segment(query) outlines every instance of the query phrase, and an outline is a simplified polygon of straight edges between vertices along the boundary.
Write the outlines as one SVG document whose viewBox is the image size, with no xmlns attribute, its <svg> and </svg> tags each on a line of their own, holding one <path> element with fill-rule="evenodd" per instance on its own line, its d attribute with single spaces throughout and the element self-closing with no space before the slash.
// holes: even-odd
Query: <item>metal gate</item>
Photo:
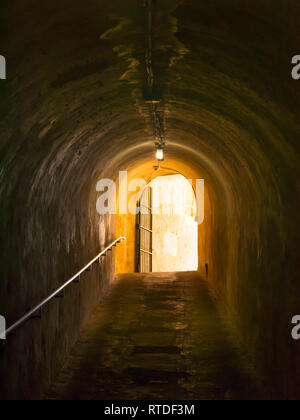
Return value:
<svg viewBox="0 0 300 420">
<path fill-rule="evenodd" d="M 138 204 L 138 208 L 141 208 L 137 216 L 137 230 L 136 234 L 137 240 L 136 270 L 138 272 L 146 273 L 148 272 L 152 272 L 152 263 L 153 249 L 152 245 L 153 237 L 153 229 L 152 202 L 152 188 L 148 186 L 145 190 Z"/>
</svg>

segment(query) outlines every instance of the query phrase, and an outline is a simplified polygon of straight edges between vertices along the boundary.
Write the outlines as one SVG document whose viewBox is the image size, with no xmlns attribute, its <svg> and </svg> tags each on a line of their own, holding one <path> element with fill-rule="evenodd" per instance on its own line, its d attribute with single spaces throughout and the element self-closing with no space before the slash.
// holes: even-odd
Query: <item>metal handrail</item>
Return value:
<svg viewBox="0 0 300 420">
<path fill-rule="evenodd" d="M 41 309 L 49 302 L 54 298 L 69 285 L 77 279 L 86 271 L 87 271 L 98 259 L 100 263 L 100 258 L 107 255 L 105 254 L 118 244 L 126 239 L 126 237 L 120 237 L 99 254 L 83 268 L 76 274 L 59 288 L 46 298 L 17 321 L 6 330 L 6 337 L 26 321 L 29 319 L 37 312 Z"/>
</svg>

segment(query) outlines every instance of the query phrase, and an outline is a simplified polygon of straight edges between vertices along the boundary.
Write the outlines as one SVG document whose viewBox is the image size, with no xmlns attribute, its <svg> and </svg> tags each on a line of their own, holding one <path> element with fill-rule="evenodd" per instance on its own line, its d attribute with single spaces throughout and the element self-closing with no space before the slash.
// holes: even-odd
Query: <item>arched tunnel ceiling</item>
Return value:
<svg viewBox="0 0 300 420">
<path fill-rule="evenodd" d="M 290 80 L 287 74 L 298 36 L 296 32 L 296 16 L 300 6 L 294 1 L 210 1 L 173 1 L 163 0 L 154 2 L 153 47 L 153 58 L 156 89 L 162 100 L 160 111 L 164 117 L 165 133 L 170 155 L 182 156 L 182 147 L 192 156 L 196 150 L 203 158 L 203 165 L 209 172 L 217 167 L 225 173 L 251 169 L 252 176 L 259 177 L 269 163 L 270 153 L 275 165 L 281 165 L 282 157 L 292 162 L 296 137 L 291 127 L 295 126 L 293 115 L 295 101 Z M 18 1 L 8 7 L 3 4 L 4 20 L 3 34 L 13 33 L 4 47 L 12 80 L 10 96 L 11 114 L 5 117 L 19 119 L 19 133 L 6 132 L 6 142 L 10 142 L 11 136 L 18 136 L 18 153 L 36 153 L 36 165 L 47 164 L 49 170 L 64 173 L 80 168 L 79 173 L 93 169 L 98 172 L 97 160 L 103 166 L 103 151 L 107 156 L 107 160 L 124 150 L 134 148 L 142 153 L 153 153 L 152 129 L 143 96 L 146 76 L 145 57 L 146 10 L 142 1 L 89 1 L 82 5 L 69 1 L 52 2 Z M 131 150 L 128 159 L 137 159 Z"/>
<path fill-rule="evenodd" d="M 47 205 L 56 201 L 62 196 L 83 201 L 95 192 L 95 183 L 100 176 L 115 176 L 118 169 L 154 156 L 154 137 L 146 97 L 146 67 L 145 63 L 147 23 L 147 12 L 144 1 L 133 0 L 108 2 L 89 0 L 82 5 L 69 0 L 42 2 L 17 0 L 13 5 L 5 0 L 2 5 L 3 24 L 1 40 L 8 65 L 9 83 L 2 84 L 1 121 L 1 154 L 4 159 L 0 177 L 11 180 L 1 186 L 4 198 L 20 193 L 30 209 L 39 196 Z M 197 167 L 217 194 L 230 205 L 232 216 L 248 201 L 255 209 L 249 221 L 265 207 L 272 213 L 295 195 L 295 180 L 292 175 L 297 167 L 295 152 L 299 133 L 298 106 L 294 84 L 290 76 L 290 62 L 298 44 L 297 23 L 299 3 L 293 0 L 261 1 L 236 1 L 155 0 L 153 4 L 152 47 L 156 94 L 162 99 L 158 109 L 163 121 L 167 157 L 179 159 Z"/>
<path fill-rule="evenodd" d="M 262 366 L 269 366 L 271 377 L 280 364 L 281 384 L 287 382 L 282 365 L 286 364 L 292 383 L 295 370 L 285 354 L 296 353 L 290 344 L 282 341 L 296 304 L 299 287 L 295 272 L 297 260 L 295 222 L 299 213 L 297 197 L 297 153 L 299 138 L 299 94 L 291 77 L 291 57 L 298 53 L 300 4 L 298 0 L 154 0 L 153 37 L 153 64 L 156 94 L 162 99 L 158 108 L 164 122 L 167 161 L 180 164 L 206 179 L 211 190 L 212 208 L 204 241 L 212 245 L 206 255 L 215 288 L 233 315 L 234 321 L 254 357 L 259 355 Z M 48 0 L 1 0 L 0 52 L 7 60 L 7 81 L 0 83 L 0 199 L 0 230 L 5 242 L 1 257 L 2 286 L 1 307 L 6 309 L 12 322 L 29 306 L 46 295 L 56 282 L 69 276 L 76 264 L 84 264 L 99 247 L 99 234 L 103 242 L 115 234 L 110 227 L 112 220 L 101 220 L 96 213 L 96 183 L 99 177 L 116 176 L 118 170 L 137 167 L 154 158 L 154 138 L 145 97 L 146 73 L 145 59 L 146 13 L 144 0 Z M 277 310 L 284 304 L 283 315 Z"/>
<path fill-rule="evenodd" d="M 99 177 L 116 176 L 118 170 L 148 159 L 154 159 L 154 137 L 146 97 L 146 67 L 145 63 L 147 23 L 147 12 L 144 1 L 133 0 L 119 1 L 89 0 L 82 4 L 68 0 L 43 2 L 17 0 L 14 4 L 3 1 L 2 51 L 8 62 L 9 83 L 1 84 L 3 100 L 1 104 L 1 154 L 4 163 L 1 170 L 2 186 L 4 201 L 2 224 L 6 226 L 7 214 L 14 214 L 18 224 L 18 214 L 9 198 L 15 195 L 26 204 L 25 215 L 42 202 L 49 208 L 57 205 L 62 195 L 69 209 L 61 208 L 61 214 L 70 214 L 69 230 L 74 222 L 73 202 L 85 213 L 88 201 L 95 207 L 95 186 Z M 153 4 L 153 66 L 156 93 L 161 99 L 158 109 L 163 120 L 167 157 L 180 160 L 198 169 L 200 176 L 205 178 L 209 187 L 223 204 L 219 211 L 227 210 L 232 220 L 243 211 L 251 230 L 250 237 L 259 237 L 262 213 L 271 214 L 280 224 L 291 209 L 283 205 L 295 196 L 296 186 L 293 174 L 297 167 L 295 152 L 300 126 L 296 119 L 298 109 L 295 87 L 290 76 L 290 62 L 298 44 L 297 19 L 299 4 L 295 1 L 237 1 L 155 0 Z"/>
</svg>

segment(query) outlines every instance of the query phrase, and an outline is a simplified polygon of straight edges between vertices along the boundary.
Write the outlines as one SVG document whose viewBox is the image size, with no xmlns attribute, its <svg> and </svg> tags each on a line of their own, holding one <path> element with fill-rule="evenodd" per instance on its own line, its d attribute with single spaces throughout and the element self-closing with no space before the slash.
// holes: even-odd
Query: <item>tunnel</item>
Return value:
<svg viewBox="0 0 300 420">
<path fill-rule="evenodd" d="M 83 274 L 80 283 L 69 288 L 9 335 L 0 355 L 0 400 L 42 399 L 55 381 L 96 308 L 105 304 L 119 277 L 128 281 L 122 290 L 124 313 L 130 312 L 130 279 L 138 276 L 136 262 L 136 214 L 99 214 L 96 205 L 101 193 L 96 187 L 100 179 L 115 181 L 117 195 L 122 187 L 119 173 L 126 170 L 128 183 L 135 179 L 152 180 L 177 173 L 189 180 L 204 180 L 204 220 L 198 225 L 197 240 L 198 258 L 196 272 L 177 275 L 179 284 L 186 284 L 189 274 L 195 288 L 201 280 L 230 335 L 257 376 L 263 399 L 300 399 L 300 343 L 291 338 L 291 319 L 300 312 L 298 270 L 298 200 L 299 82 L 291 78 L 291 58 L 299 52 L 299 28 L 300 6 L 297 0 L 129 0 L 43 1 L 1 0 L 0 54 L 6 59 L 6 80 L 0 80 L 0 133 L 1 157 L 0 180 L 1 281 L 0 312 L 10 326 L 119 237 L 126 238 L 104 257 L 98 266 Z M 155 282 L 155 273 L 140 274 L 144 282 Z M 156 149 L 163 147 L 164 161 L 157 164 Z M 134 286 L 137 300 L 140 283 L 135 279 Z M 203 309 L 199 297 L 199 308 L 195 303 L 195 313 Z M 198 335 L 197 317 L 192 320 Z M 197 299 L 196 291 L 187 297 Z"/>
</svg>

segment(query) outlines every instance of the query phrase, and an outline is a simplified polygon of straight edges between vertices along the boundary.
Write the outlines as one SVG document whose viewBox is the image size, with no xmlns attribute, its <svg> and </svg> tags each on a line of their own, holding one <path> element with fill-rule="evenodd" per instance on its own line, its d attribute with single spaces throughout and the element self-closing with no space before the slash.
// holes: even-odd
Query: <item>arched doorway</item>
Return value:
<svg viewBox="0 0 300 420">
<path fill-rule="evenodd" d="M 157 177 L 149 183 L 147 187 L 144 191 L 138 203 L 138 213 L 136 227 L 136 271 L 141 272 L 197 271 L 198 267 L 198 225 L 196 220 L 197 212 L 197 205 L 194 191 L 189 181 L 183 176 L 178 174 Z"/>
</svg>

